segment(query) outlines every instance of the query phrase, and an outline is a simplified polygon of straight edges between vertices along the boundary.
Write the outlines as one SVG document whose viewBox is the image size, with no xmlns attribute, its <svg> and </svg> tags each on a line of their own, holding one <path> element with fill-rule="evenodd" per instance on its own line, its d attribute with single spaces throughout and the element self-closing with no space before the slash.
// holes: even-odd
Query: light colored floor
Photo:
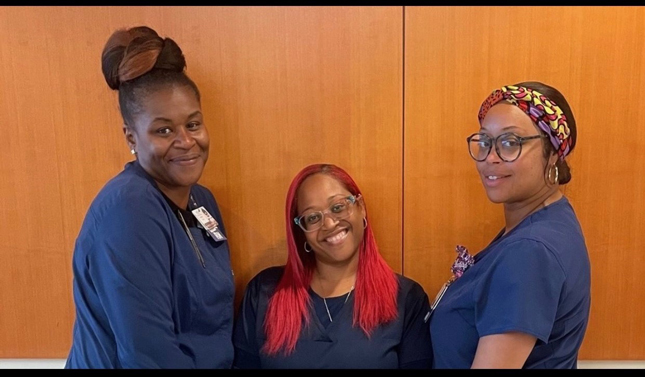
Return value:
<svg viewBox="0 0 645 377">
<path fill-rule="evenodd" d="M 0 369 L 62 369 L 65 363 L 65 359 L 0 359 Z M 578 369 L 645 369 L 645 361 L 596 361 L 582 360 L 578 362 Z"/>
</svg>

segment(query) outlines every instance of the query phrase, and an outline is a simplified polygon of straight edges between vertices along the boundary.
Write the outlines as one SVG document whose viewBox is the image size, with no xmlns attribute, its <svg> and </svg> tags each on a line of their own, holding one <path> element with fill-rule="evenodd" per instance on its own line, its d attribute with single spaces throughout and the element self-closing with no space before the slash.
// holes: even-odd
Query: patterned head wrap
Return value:
<svg viewBox="0 0 645 377">
<path fill-rule="evenodd" d="M 526 87 L 514 86 L 508 85 L 494 91 L 481 105 L 478 116 L 480 124 L 492 106 L 503 100 L 516 106 L 523 110 L 540 129 L 548 135 L 552 144 L 558 152 L 559 158 L 564 160 L 565 156 L 569 154 L 571 148 L 570 132 L 565 114 L 557 104 L 539 92 Z"/>
</svg>

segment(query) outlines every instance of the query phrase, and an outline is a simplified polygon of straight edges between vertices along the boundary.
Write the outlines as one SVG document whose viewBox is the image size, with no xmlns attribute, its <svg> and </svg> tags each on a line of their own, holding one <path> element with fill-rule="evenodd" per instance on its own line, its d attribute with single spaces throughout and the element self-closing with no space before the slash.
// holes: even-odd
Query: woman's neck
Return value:
<svg viewBox="0 0 645 377">
<path fill-rule="evenodd" d="M 356 281 L 357 263 L 352 262 L 346 266 L 342 267 L 328 265 L 318 262 L 312 278 L 311 287 L 320 297 L 334 297 L 343 295 L 353 289 Z"/>
<path fill-rule="evenodd" d="M 522 221 L 533 213 L 559 200 L 563 196 L 557 185 L 556 187 L 551 188 L 536 196 L 530 200 L 519 203 L 509 204 L 504 204 L 505 228 L 505 234 L 509 233 L 514 228 Z"/>
<path fill-rule="evenodd" d="M 185 209 L 188 207 L 188 203 L 190 195 L 190 187 L 180 187 L 170 188 L 158 182 L 157 181 L 157 185 L 160 191 L 161 191 L 174 203 L 180 208 Z"/>
</svg>

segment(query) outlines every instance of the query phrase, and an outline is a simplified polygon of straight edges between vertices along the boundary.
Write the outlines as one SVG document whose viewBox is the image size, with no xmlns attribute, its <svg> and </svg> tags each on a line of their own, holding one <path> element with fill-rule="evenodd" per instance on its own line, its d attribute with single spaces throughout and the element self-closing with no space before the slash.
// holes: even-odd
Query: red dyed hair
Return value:
<svg viewBox="0 0 645 377">
<path fill-rule="evenodd" d="M 354 196 L 361 194 L 360 189 L 348 173 L 339 167 L 331 164 L 315 164 L 306 167 L 295 176 L 288 190 L 286 201 L 286 223 L 288 256 L 284 272 L 268 305 L 264 326 L 267 340 L 262 349 L 267 355 L 274 355 L 282 350 L 287 355 L 293 352 L 304 323 L 305 327 L 309 325 L 312 305 L 308 290 L 316 264 L 314 255 L 304 251 L 305 235 L 293 220 L 297 215 L 297 193 L 304 180 L 313 174 L 326 174 L 340 182 Z M 377 326 L 393 320 L 397 317 L 397 301 L 398 281 L 394 272 L 380 255 L 369 220 L 359 248 L 359 260 L 354 292 L 353 325 L 361 328 L 368 337 Z M 361 205 L 365 206 L 364 199 Z"/>
</svg>

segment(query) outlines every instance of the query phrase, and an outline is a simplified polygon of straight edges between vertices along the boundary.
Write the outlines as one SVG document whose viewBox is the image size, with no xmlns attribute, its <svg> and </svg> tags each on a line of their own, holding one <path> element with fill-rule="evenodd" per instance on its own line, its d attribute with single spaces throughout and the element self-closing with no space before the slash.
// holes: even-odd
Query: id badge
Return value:
<svg viewBox="0 0 645 377">
<path fill-rule="evenodd" d="M 209 212 L 202 206 L 198 208 L 191 211 L 193 214 L 203 227 L 203 228 L 207 230 L 208 234 L 212 236 L 216 241 L 222 241 L 227 239 L 221 231 L 219 230 L 217 221 L 213 218 Z"/>
</svg>

